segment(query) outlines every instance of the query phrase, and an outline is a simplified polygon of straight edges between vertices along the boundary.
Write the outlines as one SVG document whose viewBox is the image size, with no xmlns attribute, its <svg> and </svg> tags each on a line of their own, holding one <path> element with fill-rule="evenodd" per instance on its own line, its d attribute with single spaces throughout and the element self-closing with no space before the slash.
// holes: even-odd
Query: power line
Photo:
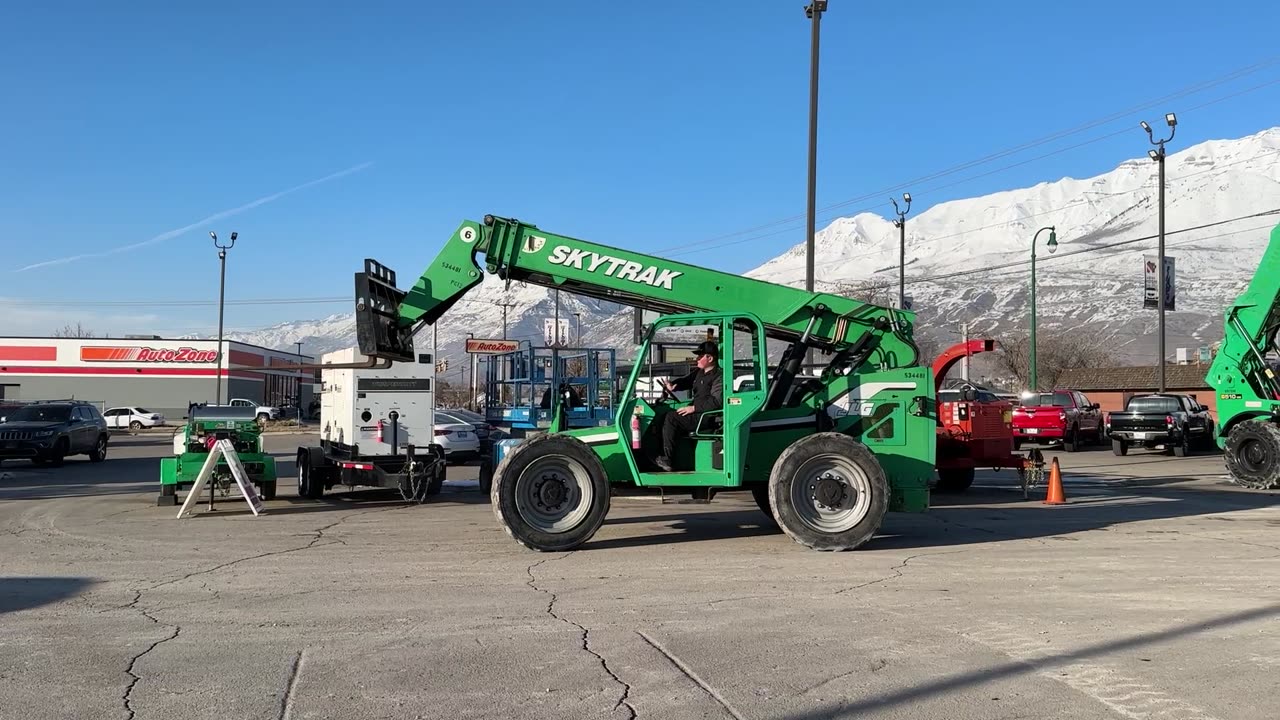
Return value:
<svg viewBox="0 0 1280 720">
<path fill-rule="evenodd" d="M 794 227 L 785 227 L 768 233 L 712 245 L 705 244 L 769 228 L 792 223 L 805 216 L 793 216 L 745 230 L 713 237 L 701 243 L 686 243 L 654 252 L 678 251 L 671 256 L 688 255 L 773 237 L 798 230 Z M 1040 155 L 949 183 L 912 193 L 918 196 L 961 185 L 1008 170 L 1128 133 L 1131 129 L 1122 129 Z M 932 174 L 919 179 L 896 185 L 886 189 L 824 207 L 820 211 L 825 214 L 834 209 L 857 202 L 867 200 L 911 186 L 917 182 L 944 177 L 954 173 L 1013 153 L 1009 151 L 1001 151 L 986 158 Z M 1280 77 L 1206 102 L 1181 111 L 1184 116 L 1189 112 L 1249 93 L 1280 82 Z M 831 215 L 829 219 L 875 211 L 880 204 Z M 1179 96 L 1175 95 L 1135 108 L 1132 112 Z M 1096 121 L 1079 127 L 1085 129 L 1110 121 Z M 1042 142 L 1030 143 L 1019 149 L 1025 149 L 1046 143 Z M 1266 64 L 1273 64 L 1280 59 L 1276 58 Z M 1221 82 L 1235 78 L 1229 76 Z"/>
<path fill-rule="evenodd" d="M 907 280 L 907 284 L 921 283 L 991 272 L 995 270 L 1030 265 L 1030 258 L 981 268 Z M 1050 262 L 1056 259 L 1158 239 L 1158 235 L 1149 235 L 1141 237 L 1110 243 L 1089 246 L 1078 250 L 1073 250 L 1037 259 L 1038 263 Z M 1166 232 L 1166 236 L 1180 234 L 1219 226 L 1242 220 L 1280 214 L 1280 208 L 1274 209 L 1228 219 Z M 891 284 L 857 286 L 859 290 L 890 289 L 897 286 Z"/>
</svg>

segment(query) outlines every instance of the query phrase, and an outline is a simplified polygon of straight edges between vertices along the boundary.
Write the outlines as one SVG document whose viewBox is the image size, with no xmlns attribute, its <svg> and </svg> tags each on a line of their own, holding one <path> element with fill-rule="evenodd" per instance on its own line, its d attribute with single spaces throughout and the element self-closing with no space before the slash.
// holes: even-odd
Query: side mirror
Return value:
<svg viewBox="0 0 1280 720">
<path fill-rule="evenodd" d="M 975 401 L 977 398 L 977 393 L 975 389 L 970 387 L 971 388 L 965 388 L 962 392 L 962 396 L 965 401 Z"/>
<path fill-rule="evenodd" d="M 1100 410 L 1100 404 L 1098 403 L 1094 403 L 1089 407 L 1094 410 Z"/>
</svg>

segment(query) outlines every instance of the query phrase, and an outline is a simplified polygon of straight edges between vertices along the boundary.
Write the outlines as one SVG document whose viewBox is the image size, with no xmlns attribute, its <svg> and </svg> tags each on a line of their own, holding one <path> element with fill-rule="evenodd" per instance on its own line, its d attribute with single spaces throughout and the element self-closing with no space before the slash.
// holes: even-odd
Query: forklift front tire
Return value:
<svg viewBox="0 0 1280 720">
<path fill-rule="evenodd" d="M 774 518 L 785 533 L 798 543 L 821 551 L 841 551 L 855 549 L 871 539 L 879 528 L 887 509 L 890 491 L 884 471 L 869 448 L 842 434 L 826 432 L 806 436 L 791 444 L 774 463 L 769 482 L 769 499 Z"/>
<path fill-rule="evenodd" d="M 1225 450 L 1225 461 L 1233 482 L 1237 485 L 1252 489 L 1267 490 L 1280 488 L 1280 426 L 1266 419 L 1250 419 L 1235 425 L 1228 434 Z"/>
<path fill-rule="evenodd" d="M 575 549 L 593 537 L 603 523 L 610 506 L 610 488 L 604 467 L 598 456 L 582 441 L 567 436 L 547 433 L 530 439 L 511 450 L 495 470 L 491 494 L 491 505 L 500 524 L 511 537 L 523 546 L 536 551 L 555 552 Z"/>
</svg>

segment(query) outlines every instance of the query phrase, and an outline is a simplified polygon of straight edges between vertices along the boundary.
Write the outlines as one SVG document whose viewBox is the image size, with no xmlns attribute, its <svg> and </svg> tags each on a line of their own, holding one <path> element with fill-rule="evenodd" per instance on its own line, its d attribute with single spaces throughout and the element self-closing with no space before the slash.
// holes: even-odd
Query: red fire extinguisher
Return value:
<svg viewBox="0 0 1280 720">
<path fill-rule="evenodd" d="M 631 422 L 631 445 L 632 449 L 640 449 L 641 445 L 641 439 L 639 415 L 634 413 Z"/>
<path fill-rule="evenodd" d="M 382 419 L 378 419 L 377 426 L 376 441 L 380 443 L 384 441 L 383 436 L 384 426 L 384 422 Z"/>
</svg>

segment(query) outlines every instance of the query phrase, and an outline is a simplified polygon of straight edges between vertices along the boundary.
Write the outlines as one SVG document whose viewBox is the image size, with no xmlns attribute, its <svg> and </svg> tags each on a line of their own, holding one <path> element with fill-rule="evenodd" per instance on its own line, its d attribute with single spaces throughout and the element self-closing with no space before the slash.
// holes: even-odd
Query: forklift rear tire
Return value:
<svg viewBox="0 0 1280 720">
<path fill-rule="evenodd" d="M 603 523 L 610 506 L 610 488 L 604 467 L 598 456 L 582 441 L 567 436 L 548 433 L 530 438 L 510 451 L 494 471 L 494 480 L 490 496 L 493 510 L 500 524 L 514 540 L 529 549 L 546 552 L 557 552 L 575 549 L 593 537 Z"/>
<path fill-rule="evenodd" d="M 1225 450 L 1225 462 L 1234 483 L 1240 486 L 1252 489 L 1280 489 L 1280 428 L 1275 423 L 1265 420 L 1247 420 L 1239 423 L 1229 432 Z"/>
<path fill-rule="evenodd" d="M 1123 440 L 1118 438 L 1112 438 L 1112 444 L 1113 454 L 1117 456 L 1123 456 L 1127 455 L 1128 449 L 1127 443 Z"/>
<path fill-rule="evenodd" d="M 868 448 L 844 434 L 825 432 L 803 437 L 790 445 L 775 462 L 769 481 L 769 496 L 772 513 L 781 529 L 796 542 L 816 550 L 839 551 L 855 549 L 870 540 L 879 528 L 888 507 L 889 486 L 883 469 Z"/>
</svg>

